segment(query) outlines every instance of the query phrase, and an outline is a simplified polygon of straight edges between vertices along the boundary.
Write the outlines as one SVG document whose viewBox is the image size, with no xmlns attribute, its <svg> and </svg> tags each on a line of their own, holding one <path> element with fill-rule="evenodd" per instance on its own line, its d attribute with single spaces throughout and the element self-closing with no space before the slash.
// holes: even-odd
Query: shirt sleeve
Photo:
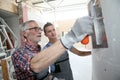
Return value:
<svg viewBox="0 0 120 80">
<path fill-rule="evenodd" d="M 15 67 L 19 67 L 20 70 L 23 70 L 28 72 L 32 72 L 32 70 L 30 68 L 30 61 L 32 57 L 33 56 L 29 55 L 24 51 L 18 51 L 17 53 L 17 50 L 14 54 L 13 59 L 13 65 L 14 63 Z"/>
</svg>

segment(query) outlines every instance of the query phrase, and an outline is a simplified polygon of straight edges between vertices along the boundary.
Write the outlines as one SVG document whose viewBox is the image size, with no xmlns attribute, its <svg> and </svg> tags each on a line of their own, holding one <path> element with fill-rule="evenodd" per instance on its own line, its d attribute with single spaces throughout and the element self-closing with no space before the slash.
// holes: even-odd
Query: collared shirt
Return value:
<svg viewBox="0 0 120 80">
<path fill-rule="evenodd" d="M 15 69 L 16 75 L 17 80 L 35 80 L 35 76 L 34 72 L 30 69 L 30 61 L 33 56 L 39 52 L 40 52 L 41 48 L 40 46 L 33 46 L 28 44 L 24 44 L 26 45 L 16 50 L 12 55 L 12 61 Z"/>
</svg>

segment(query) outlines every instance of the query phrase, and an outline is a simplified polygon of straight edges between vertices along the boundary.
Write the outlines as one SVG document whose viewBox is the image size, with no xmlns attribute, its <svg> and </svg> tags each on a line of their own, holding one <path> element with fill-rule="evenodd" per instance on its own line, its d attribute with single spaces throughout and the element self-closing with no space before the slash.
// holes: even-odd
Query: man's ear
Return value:
<svg viewBox="0 0 120 80">
<path fill-rule="evenodd" d="M 23 35 L 25 39 L 27 36 L 27 32 L 23 31 Z"/>
</svg>

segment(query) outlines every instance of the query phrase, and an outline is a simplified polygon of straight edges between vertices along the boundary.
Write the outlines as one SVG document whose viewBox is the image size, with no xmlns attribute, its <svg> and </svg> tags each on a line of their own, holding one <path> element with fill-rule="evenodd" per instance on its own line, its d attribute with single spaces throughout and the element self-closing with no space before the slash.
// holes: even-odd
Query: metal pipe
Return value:
<svg viewBox="0 0 120 80">
<path fill-rule="evenodd" d="M 0 25 L 2 28 L 6 36 L 11 48 L 13 48 L 13 45 L 10 39 L 9 38 L 9 37 L 5 29 L 6 26 L 4 25 Z"/>
<path fill-rule="evenodd" d="M 4 20 L 0 17 L 0 20 L 2 24 L 6 26 L 11 33 L 15 39 L 15 46 L 13 47 L 17 47 L 18 41 L 17 43 L 18 39 L 14 33 L 9 27 Z M 7 33 L 5 29 L 5 26 L 3 30 Z M 8 34 L 7 37 L 8 39 Z M 13 48 L 12 45 L 11 47 Z M 10 44 L 11 44 L 11 43 L 10 42 Z"/>
</svg>

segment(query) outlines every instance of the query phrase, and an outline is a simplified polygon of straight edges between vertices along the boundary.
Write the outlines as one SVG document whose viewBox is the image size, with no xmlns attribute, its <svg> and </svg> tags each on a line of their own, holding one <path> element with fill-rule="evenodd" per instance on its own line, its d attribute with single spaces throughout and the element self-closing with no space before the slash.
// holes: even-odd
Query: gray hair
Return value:
<svg viewBox="0 0 120 80">
<path fill-rule="evenodd" d="M 29 23 L 33 22 L 37 22 L 34 20 L 31 20 L 27 21 L 20 25 L 21 31 L 24 31 L 29 28 Z"/>
</svg>

